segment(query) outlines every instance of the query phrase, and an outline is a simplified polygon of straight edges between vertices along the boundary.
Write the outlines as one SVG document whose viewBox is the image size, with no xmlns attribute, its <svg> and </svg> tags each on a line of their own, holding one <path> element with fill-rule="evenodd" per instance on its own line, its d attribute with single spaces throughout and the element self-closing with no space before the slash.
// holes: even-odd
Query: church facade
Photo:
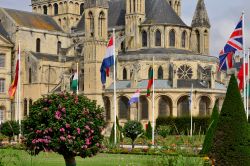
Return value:
<svg viewBox="0 0 250 166">
<path fill-rule="evenodd" d="M 159 116 L 185 116 L 190 115 L 189 103 L 190 89 L 193 84 L 192 112 L 193 116 L 209 116 L 213 106 L 217 100 L 222 103 L 226 90 L 227 74 L 217 72 L 218 58 L 209 55 L 209 48 L 210 24 L 204 1 L 199 0 L 190 26 L 185 24 L 181 18 L 181 0 L 52 0 L 31 0 L 32 12 L 27 12 L 4 8 L 0 8 L 0 40 L 0 57 L 4 54 L 5 69 L 0 68 L 0 91 L 1 89 L 1 80 L 4 79 L 4 89 L 1 93 L 0 103 L 2 112 L 2 121 L 17 117 L 15 102 L 8 99 L 7 91 L 14 74 L 16 52 L 19 41 L 21 45 L 21 75 L 22 117 L 28 116 L 29 108 L 33 101 L 49 93 L 64 91 L 70 91 L 70 78 L 78 63 L 79 79 L 79 92 L 94 100 L 105 109 L 105 117 L 108 122 L 114 122 L 113 69 L 104 86 L 101 82 L 100 68 L 106 49 L 107 41 L 112 35 L 113 29 L 115 29 L 117 62 L 116 67 L 117 115 L 121 123 L 131 120 L 139 120 L 144 124 L 152 120 L 153 104 L 152 95 L 146 98 L 146 93 L 149 70 L 154 69 L 155 91 L 154 105 L 155 119 Z M 128 101 L 137 89 L 141 90 L 139 104 L 128 105 Z"/>
</svg>

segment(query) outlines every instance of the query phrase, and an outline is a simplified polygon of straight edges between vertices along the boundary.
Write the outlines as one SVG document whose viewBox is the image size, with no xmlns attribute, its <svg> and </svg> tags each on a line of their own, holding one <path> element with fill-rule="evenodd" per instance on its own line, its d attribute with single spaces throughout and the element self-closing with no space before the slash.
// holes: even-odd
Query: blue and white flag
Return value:
<svg viewBox="0 0 250 166">
<path fill-rule="evenodd" d="M 134 94 L 129 101 L 129 105 L 133 105 L 131 104 L 136 103 L 139 101 L 140 91 L 141 90 L 137 90 Z"/>
</svg>

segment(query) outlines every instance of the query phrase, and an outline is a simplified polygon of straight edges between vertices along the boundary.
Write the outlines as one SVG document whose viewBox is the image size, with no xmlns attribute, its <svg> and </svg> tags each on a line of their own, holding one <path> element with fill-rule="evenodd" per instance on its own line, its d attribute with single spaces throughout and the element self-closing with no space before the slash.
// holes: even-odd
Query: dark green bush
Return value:
<svg viewBox="0 0 250 166">
<path fill-rule="evenodd" d="M 18 122 L 16 121 L 5 121 L 7 122 L 2 123 L 0 127 L 0 129 L 1 133 L 9 138 L 9 143 L 11 140 L 11 138 L 20 133 L 20 127 Z"/>
<path fill-rule="evenodd" d="M 169 125 L 164 125 L 166 126 L 161 125 L 157 127 L 157 134 L 163 137 L 164 138 L 166 138 L 170 133 L 172 129 L 173 128 Z"/>
<path fill-rule="evenodd" d="M 217 125 L 212 143 L 212 147 L 209 154 L 210 158 L 214 159 L 216 165 L 227 166 L 250 166 L 250 134 L 249 125 L 247 122 L 246 113 L 245 113 L 241 95 L 239 91 L 237 81 L 234 75 L 232 75 L 229 83 L 225 99 L 219 117 Z"/>
<path fill-rule="evenodd" d="M 149 139 L 152 139 L 152 126 L 150 122 L 150 120 L 147 125 L 145 136 Z"/>
<path fill-rule="evenodd" d="M 190 124 L 190 117 L 158 117 L 156 121 L 156 128 L 159 126 L 171 126 L 171 130 L 170 135 L 178 135 L 183 133 L 184 134 L 188 135 L 191 127 Z M 206 131 L 209 125 L 209 123 L 210 117 L 193 117 L 193 133 L 197 135 L 198 134 L 204 134 Z"/>
</svg>

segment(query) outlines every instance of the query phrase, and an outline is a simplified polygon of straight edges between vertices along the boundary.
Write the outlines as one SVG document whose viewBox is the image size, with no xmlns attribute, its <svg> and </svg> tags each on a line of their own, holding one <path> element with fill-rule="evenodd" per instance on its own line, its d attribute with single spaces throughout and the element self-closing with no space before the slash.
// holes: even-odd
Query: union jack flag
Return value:
<svg viewBox="0 0 250 166">
<path fill-rule="evenodd" d="M 229 40 L 227 42 L 225 46 L 221 51 L 219 55 L 220 64 L 219 67 L 219 71 L 222 70 L 226 70 L 232 68 L 233 64 L 233 56 L 236 51 L 242 51 L 243 49 L 243 34 L 242 27 L 243 21 L 242 23 L 242 18 L 241 16 L 240 20 L 237 25 L 235 29 L 231 35 Z"/>
</svg>

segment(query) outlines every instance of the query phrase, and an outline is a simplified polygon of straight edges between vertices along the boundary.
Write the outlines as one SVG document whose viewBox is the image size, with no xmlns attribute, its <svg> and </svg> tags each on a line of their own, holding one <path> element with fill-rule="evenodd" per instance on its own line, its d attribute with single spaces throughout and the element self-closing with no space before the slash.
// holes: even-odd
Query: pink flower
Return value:
<svg viewBox="0 0 250 166">
<path fill-rule="evenodd" d="M 60 110 L 64 113 L 66 113 L 66 109 L 64 107 Z"/>
<path fill-rule="evenodd" d="M 82 147 L 83 149 L 87 149 L 87 145 L 83 145 Z"/>
<path fill-rule="evenodd" d="M 62 119 L 61 118 L 61 112 L 57 111 L 55 113 L 55 118 L 58 120 Z"/>
<path fill-rule="evenodd" d="M 38 134 L 42 132 L 41 130 L 36 130 L 36 134 Z"/>
<path fill-rule="evenodd" d="M 36 143 L 36 139 L 33 139 L 32 142 L 32 144 L 35 144 Z"/>
<path fill-rule="evenodd" d="M 67 138 L 70 139 L 71 139 L 71 135 L 68 135 Z"/>
<path fill-rule="evenodd" d="M 79 135 L 81 131 L 80 128 L 77 128 L 77 132 Z"/>
<path fill-rule="evenodd" d="M 94 133 L 94 130 L 89 131 L 92 133 Z"/>
<path fill-rule="evenodd" d="M 66 139 L 64 136 L 60 136 L 60 140 L 63 141 L 67 140 Z"/>
<path fill-rule="evenodd" d="M 91 143 L 89 139 L 84 140 L 86 141 L 86 145 L 90 145 Z"/>
<path fill-rule="evenodd" d="M 64 128 L 60 128 L 60 132 L 65 132 L 65 129 Z"/>
<path fill-rule="evenodd" d="M 49 128 L 48 131 L 51 132 L 52 132 L 52 128 Z"/>
<path fill-rule="evenodd" d="M 66 124 L 66 128 L 70 128 L 70 124 Z"/>
<path fill-rule="evenodd" d="M 90 130 L 90 128 L 87 124 L 85 127 L 86 130 Z"/>
</svg>

